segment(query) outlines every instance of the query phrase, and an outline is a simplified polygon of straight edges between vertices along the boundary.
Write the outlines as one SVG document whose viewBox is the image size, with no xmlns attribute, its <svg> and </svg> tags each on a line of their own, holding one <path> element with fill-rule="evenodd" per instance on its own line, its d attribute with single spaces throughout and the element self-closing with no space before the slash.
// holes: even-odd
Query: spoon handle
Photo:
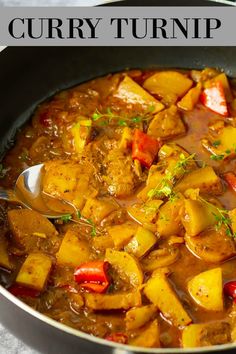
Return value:
<svg viewBox="0 0 236 354">
<path fill-rule="evenodd" d="M 16 202 L 22 204 L 22 202 L 18 199 L 13 190 L 0 188 L 0 200 L 5 200 L 11 202 Z"/>
</svg>

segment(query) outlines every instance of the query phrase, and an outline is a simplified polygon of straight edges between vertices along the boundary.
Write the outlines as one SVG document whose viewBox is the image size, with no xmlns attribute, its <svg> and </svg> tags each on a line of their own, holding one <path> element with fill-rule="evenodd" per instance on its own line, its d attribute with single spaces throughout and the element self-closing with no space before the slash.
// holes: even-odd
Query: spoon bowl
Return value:
<svg viewBox="0 0 236 354">
<path fill-rule="evenodd" d="M 15 186 L 14 191 L 10 190 L 0 190 L 0 198 L 8 201 L 15 202 L 19 203 L 25 207 L 36 211 L 48 218 L 52 219 L 61 217 L 66 214 L 72 214 L 76 212 L 75 206 L 71 203 L 67 201 L 56 198 L 47 194 L 43 192 L 43 188 L 42 184 L 44 173 L 44 164 L 40 164 L 29 167 L 21 173 L 17 179 Z"/>
</svg>

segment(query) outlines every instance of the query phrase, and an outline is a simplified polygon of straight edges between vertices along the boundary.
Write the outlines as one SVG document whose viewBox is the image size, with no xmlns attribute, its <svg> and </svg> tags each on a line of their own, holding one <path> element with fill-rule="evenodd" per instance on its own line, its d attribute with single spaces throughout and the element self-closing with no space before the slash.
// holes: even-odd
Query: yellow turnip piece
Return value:
<svg viewBox="0 0 236 354">
<path fill-rule="evenodd" d="M 57 263 L 60 265 L 66 265 L 76 267 L 85 262 L 88 261 L 90 256 L 91 250 L 90 250 L 87 242 L 83 240 L 81 240 L 75 231 L 71 229 L 69 229 L 66 233 L 63 239 L 58 252 L 56 253 Z"/>
<path fill-rule="evenodd" d="M 127 330 L 133 330 L 141 327 L 151 320 L 153 316 L 157 311 L 156 307 L 153 305 L 145 305 L 147 306 L 136 307 L 138 308 L 133 308 L 126 312 L 125 321 Z"/>
<path fill-rule="evenodd" d="M 107 249 L 106 251 L 105 260 L 109 262 L 111 265 L 118 273 L 121 278 L 122 279 L 129 282 L 132 286 L 136 287 L 140 286 L 143 282 L 143 273 L 139 263 L 137 259 L 131 255 L 126 252 L 122 251 L 118 251 L 111 249 Z"/>
<path fill-rule="evenodd" d="M 172 264 L 178 259 L 179 255 L 179 249 L 176 247 L 169 247 L 167 248 L 163 248 L 155 250 L 151 252 L 145 257 L 143 258 L 141 262 L 143 270 L 149 272 L 154 271 L 155 269 L 168 266 Z"/>
<path fill-rule="evenodd" d="M 94 223 L 98 224 L 107 216 L 112 212 L 118 209 L 119 205 L 110 198 L 103 198 L 99 199 L 95 198 L 88 198 L 83 209 L 82 210 L 82 216 L 88 219 L 91 219 Z"/>
<path fill-rule="evenodd" d="M 191 88 L 186 94 L 178 103 L 178 107 L 186 111 L 189 111 L 193 110 L 194 106 L 198 103 L 201 92 L 202 87 L 201 83 L 198 83 L 195 87 Z"/>
<path fill-rule="evenodd" d="M 185 348 L 193 348 L 224 344 L 231 342 L 230 325 L 229 323 L 222 321 L 217 321 L 201 324 L 190 324 L 189 326 L 185 327 L 182 333 L 182 346 Z"/>
<path fill-rule="evenodd" d="M 186 244 L 190 251 L 198 257 L 203 260 L 207 262 L 214 263 L 221 262 L 232 257 L 236 254 L 235 245 L 234 241 L 226 234 L 226 229 L 223 227 L 218 230 L 214 228 L 205 231 L 198 235 L 194 237 L 188 236 L 190 235 L 185 235 Z"/>
<path fill-rule="evenodd" d="M 9 270 L 11 270 L 13 267 L 9 259 L 9 257 L 7 249 L 7 242 L 5 238 L 1 237 L 0 240 L 0 266 Z"/>
<path fill-rule="evenodd" d="M 213 194 L 217 195 L 222 193 L 222 186 L 220 178 L 217 176 L 213 168 L 209 166 L 203 168 L 197 169 L 186 174 L 176 186 L 175 190 L 177 191 L 184 192 L 188 189 L 195 189 L 199 188 L 201 193 L 212 194 Z"/>
<path fill-rule="evenodd" d="M 86 293 L 84 294 L 85 304 L 88 307 L 94 310 L 115 310 L 122 309 L 126 310 L 132 307 L 141 306 L 142 302 L 141 295 L 139 291 L 135 291 L 133 292 L 128 292 L 112 294 L 106 294 Z"/>
<path fill-rule="evenodd" d="M 44 288 L 52 266 L 52 261 L 50 257 L 45 254 L 41 253 L 32 253 L 28 255 L 28 256 L 21 267 L 16 279 L 16 282 L 21 285 L 35 289 L 41 292 Z"/>
<path fill-rule="evenodd" d="M 195 236 L 206 229 L 208 227 L 216 224 L 217 220 L 216 221 L 217 216 L 220 216 L 217 208 L 213 205 L 209 203 L 199 200 L 186 199 L 184 205 L 185 205 L 183 219 L 182 217 L 182 222 L 185 228 L 187 235 L 191 236 Z"/>
<path fill-rule="evenodd" d="M 160 334 L 159 325 L 157 319 L 152 322 L 144 327 L 141 333 L 129 341 L 129 344 L 133 346 L 144 347 L 151 348 L 156 347 L 154 348 L 160 347 L 160 340 L 159 338 Z"/>
<path fill-rule="evenodd" d="M 107 229 L 108 233 L 111 237 L 114 243 L 115 248 L 118 249 L 119 249 L 125 246 L 130 240 L 135 233 L 137 229 L 138 225 L 134 223 L 130 222 L 128 222 L 121 224 L 112 226 Z"/>
<path fill-rule="evenodd" d="M 211 311 L 223 311 L 223 296 L 222 291 L 223 287 L 222 282 L 222 272 L 221 268 L 215 268 L 201 273 L 192 278 L 188 283 L 188 290 L 190 294 L 196 303 L 200 306 L 206 310 Z"/>
<path fill-rule="evenodd" d="M 178 111 L 178 108 L 174 105 L 172 105 L 172 106 L 156 114 L 150 123 L 149 127 L 148 128 L 148 135 L 150 135 L 157 138 L 168 139 L 172 138 L 176 136 L 184 134 L 186 130 L 185 126 Z"/>
<path fill-rule="evenodd" d="M 157 230 L 158 234 L 162 237 L 167 237 L 173 235 L 180 234 L 183 229 L 182 221 L 181 220 L 184 209 L 184 197 L 179 193 L 176 195 L 176 199 L 168 201 L 160 207 L 157 222 Z"/>
<path fill-rule="evenodd" d="M 71 133 L 73 138 L 73 143 L 74 151 L 78 154 L 82 153 L 82 150 L 83 152 L 85 146 L 87 143 L 90 136 L 92 125 L 92 121 L 87 119 L 85 120 L 81 120 L 73 125 L 70 130 Z"/>
<path fill-rule="evenodd" d="M 172 288 L 165 274 L 161 271 L 155 271 L 154 275 L 147 282 L 144 289 L 144 292 L 147 298 L 161 311 L 163 315 L 167 320 L 171 321 L 174 326 L 178 327 L 182 327 L 191 324 L 192 320 L 184 308 L 176 294 Z"/>
<path fill-rule="evenodd" d="M 178 99 L 185 95 L 185 94 L 191 87 L 193 83 L 191 79 L 179 72 L 175 71 L 160 71 L 151 76 L 145 80 L 143 87 L 149 91 L 150 93 L 155 94 L 162 97 L 165 103 L 172 104 L 176 103 Z"/>
<path fill-rule="evenodd" d="M 132 254 L 137 257 L 139 258 L 143 256 L 154 246 L 157 241 L 157 237 L 150 231 L 140 226 L 139 226 L 134 236 L 131 240 L 125 247 L 125 251 Z"/>
<path fill-rule="evenodd" d="M 127 207 L 127 209 L 129 216 L 139 223 L 145 228 L 153 232 L 157 231 L 156 230 L 156 225 L 155 223 L 158 215 L 158 211 L 160 207 L 163 202 L 162 200 L 149 200 L 142 204 L 138 203 Z"/>
<path fill-rule="evenodd" d="M 146 91 L 138 84 L 128 76 L 125 76 L 125 77 L 121 82 L 114 96 L 128 103 L 133 104 L 139 104 L 143 106 L 145 110 L 147 110 L 151 107 L 153 107 L 152 112 L 152 113 L 156 113 L 164 109 L 164 105 L 156 99 Z"/>
</svg>

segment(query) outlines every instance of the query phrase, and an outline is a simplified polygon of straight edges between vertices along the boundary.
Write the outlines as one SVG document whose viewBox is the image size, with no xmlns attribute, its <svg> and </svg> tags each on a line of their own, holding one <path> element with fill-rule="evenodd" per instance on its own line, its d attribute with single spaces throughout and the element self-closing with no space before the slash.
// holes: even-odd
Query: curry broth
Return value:
<svg viewBox="0 0 236 354">
<path fill-rule="evenodd" d="M 140 201 L 139 194 L 147 183 L 149 171 L 140 161 L 133 167 L 130 144 L 121 153 L 116 151 L 118 142 L 122 137 L 125 128 L 129 127 L 133 133 L 135 129 L 148 133 L 148 128 L 155 115 L 172 106 L 173 92 L 168 96 L 149 91 L 146 84 L 145 90 L 164 107 L 159 112 L 154 112 L 153 104 L 145 106 L 142 101 L 135 99 L 136 91 L 126 99 L 127 92 L 117 93 L 122 82 L 127 76 L 141 87 L 156 74 L 157 70 L 147 71 L 133 70 L 96 79 L 60 93 L 39 106 L 30 122 L 25 125 L 18 133 L 14 145 L 6 154 L 2 162 L 5 174 L 1 179 L 1 186 L 5 188 L 13 188 L 18 175 L 28 167 L 40 163 L 61 160 L 68 161 L 72 160 L 79 164 L 83 161 L 85 170 L 94 175 L 94 181 L 89 186 L 92 198 L 110 198 L 114 203 L 111 213 L 100 220 L 93 220 L 93 214 L 83 216 L 84 204 L 80 210 L 84 223 L 74 223 L 67 218 L 53 222 L 57 232 L 50 241 L 48 236 L 30 236 L 38 237 L 37 242 L 21 244 L 21 239 L 16 239 L 14 226 L 7 216 L 7 211 L 21 207 L 1 201 L 1 237 L 7 245 L 10 268 L 4 267 L 1 276 L 1 283 L 10 290 L 15 283 L 22 285 L 17 277 L 28 254 L 36 252 L 45 253 L 52 263 L 52 268 L 46 282 L 37 294 L 18 293 L 18 297 L 37 310 L 67 325 L 99 337 L 124 343 L 145 346 L 180 347 L 185 345 L 182 341 L 183 326 L 174 325 L 171 316 L 158 309 L 150 318 L 139 327 L 132 329 L 127 329 L 125 317 L 129 307 L 106 310 L 92 308 L 84 304 L 83 296 L 91 291 L 79 285 L 74 278 L 74 266 L 67 264 L 59 264 L 57 255 L 64 236 L 68 231 L 76 234 L 90 252 L 89 261 L 104 260 L 106 248 L 113 248 L 111 236 L 107 237 L 108 228 L 134 221 L 125 209 Z M 220 311 L 210 311 L 198 304 L 189 293 L 188 282 L 195 276 L 203 272 L 221 266 L 223 277 L 223 284 L 236 279 L 236 260 L 233 254 L 219 262 L 208 262 L 190 251 L 184 240 L 185 231 L 182 225 L 176 235 L 163 236 L 154 228 L 156 220 L 152 225 L 152 231 L 156 236 L 156 241 L 137 259 L 143 267 L 143 260 L 152 250 L 169 248 L 169 236 L 177 236 L 179 241 L 173 247 L 178 249 L 178 257 L 167 265 L 169 271 L 168 282 L 193 322 L 198 324 L 224 320 L 234 328 L 232 320 L 232 300 L 225 295 L 224 299 L 224 309 Z M 231 81 L 231 101 L 227 102 L 229 109 L 228 118 L 205 107 L 198 98 L 192 110 L 177 109 L 185 129 L 182 133 L 161 138 L 162 146 L 167 144 L 175 149 L 176 143 L 184 149 L 188 155 L 195 154 L 191 159 L 197 163 L 198 167 L 211 166 L 221 178 L 222 192 L 217 195 L 202 193 L 208 202 L 221 203 L 223 208 L 230 210 L 236 208 L 236 195 L 222 177 L 225 172 L 236 170 L 234 156 L 220 160 L 212 159 L 212 155 L 202 144 L 202 140 L 209 136 L 209 127 L 220 122 L 234 127 L 236 99 L 235 89 Z M 119 268 L 111 266 L 109 272 L 110 281 L 105 293 L 109 295 L 133 291 L 133 284 L 120 274 Z M 203 92 L 205 83 L 221 74 L 213 69 L 207 69 L 203 72 L 189 71 L 177 71 L 184 77 L 192 81 L 191 86 L 176 98 L 175 106 L 187 92 L 201 82 Z M 83 150 L 75 151 L 76 136 L 71 133 L 76 122 L 92 121 L 92 127 Z M 160 337 L 150 344 L 142 338 L 142 332 L 149 329 L 149 323 L 156 325 L 157 318 L 160 329 Z M 133 256 L 133 248 L 127 248 L 131 237 L 118 247 L 119 252 L 125 250 Z M 208 344 L 225 344 L 225 339 L 209 339 Z M 142 306 L 149 305 L 151 302 L 146 293 L 142 297 Z M 161 199 L 164 203 L 168 201 L 168 196 L 157 194 L 153 199 Z M 144 284 L 149 281 L 152 272 L 144 271 Z M 233 225 L 219 225 L 232 232 Z M 155 154 L 152 165 L 158 164 L 159 160 Z M 117 179 L 121 185 L 116 185 L 115 174 L 120 169 Z M 170 128 L 175 133 L 177 123 Z M 123 162 L 113 167 L 114 161 Z M 127 176 L 132 168 L 132 178 Z M 228 237 L 234 241 L 231 233 Z M 104 237 L 100 243 L 98 237 Z M 184 162 L 184 169 L 189 163 Z M 54 175 L 50 175 L 50 182 Z M 211 224 L 210 229 L 216 227 Z M 139 284 L 140 290 L 144 287 Z"/>
</svg>

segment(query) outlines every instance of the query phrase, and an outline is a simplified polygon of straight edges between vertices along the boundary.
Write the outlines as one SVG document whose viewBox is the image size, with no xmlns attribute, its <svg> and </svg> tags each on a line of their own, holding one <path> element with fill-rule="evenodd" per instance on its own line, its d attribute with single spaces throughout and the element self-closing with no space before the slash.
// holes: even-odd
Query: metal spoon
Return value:
<svg viewBox="0 0 236 354">
<path fill-rule="evenodd" d="M 40 164 L 28 168 L 21 173 L 16 182 L 14 190 L 7 190 L 0 188 L 0 199 L 12 202 L 20 203 L 27 208 L 37 211 L 43 215 L 48 218 L 59 218 L 66 214 L 71 213 L 69 214 L 75 213 L 76 209 L 74 205 L 69 202 L 55 198 L 43 192 L 42 187 L 42 182 L 44 171 L 44 164 Z"/>
</svg>

